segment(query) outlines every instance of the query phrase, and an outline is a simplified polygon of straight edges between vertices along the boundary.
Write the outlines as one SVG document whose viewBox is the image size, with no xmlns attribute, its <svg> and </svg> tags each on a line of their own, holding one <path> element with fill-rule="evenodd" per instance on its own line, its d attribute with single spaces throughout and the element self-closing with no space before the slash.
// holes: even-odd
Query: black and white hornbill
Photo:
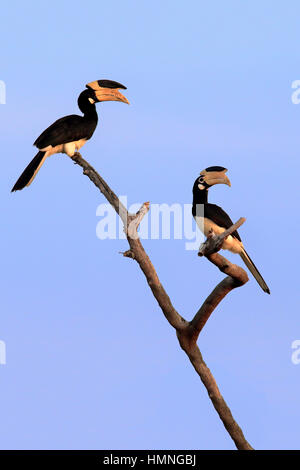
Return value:
<svg viewBox="0 0 300 470">
<path fill-rule="evenodd" d="M 109 80 L 97 80 L 87 84 L 85 90 L 78 96 L 78 106 L 84 116 L 74 115 L 69 115 L 57 120 L 40 135 L 33 144 L 40 150 L 37 154 L 25 169 L 13 187 L 12 191 L 20 190 L 30 185 L 47 157 L 57 153 L 64 153 L 71 157 L 91 138 L 97 126 L 98 118 L 95 103 L 106 101 L 118 101 L 129 104 L 129 101 L 118 91 L 127 87 L 117 82 Z"/>
<path fill-rule="evenodd" d="M 234 224 L 226 212 L 220 207 L 214 204 L 208 203 L 208 189 L 215 184 L 225 184 L 231 186 L 230 180 L 226 175 L 227 169 L 219 166 L 213 166 L 201 171 L 200 176 L 195 180 L 193 188 L 193 200 L 192 213 L 199 228 L 206 237 L 211 229 L 217 235 L 223 232 L 228 228 Z M 246 251 L 237 230 L 225 239 L 222 245 L 222 249 L 228 250 L 234 253 L 238 253 L 264 292 L 270 294 L 270 291 L 266 283 Z"/>
</svg>

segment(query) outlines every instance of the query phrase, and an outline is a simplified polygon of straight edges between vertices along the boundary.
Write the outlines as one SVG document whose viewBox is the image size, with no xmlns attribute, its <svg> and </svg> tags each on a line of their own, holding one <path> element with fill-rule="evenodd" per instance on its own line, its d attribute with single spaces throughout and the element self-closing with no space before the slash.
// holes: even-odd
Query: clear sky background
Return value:
<svg viewBox="0 0 300 470">
<path fill-rule="evenodd" d="M 193 182 L 202 169 L 213 164 L 227 167 L 233 187 L 217 186 L 210 191 L 210 200 L 221 205 L 233 218 L 248 217 L 240 232 L 248 251 L 270 286 L 271 296 L 264 294 L 252 277 L 247 285 L 230 293 L 213 314 L 199 340 L 200 349 L 234 415 L 251 444 L 258 449 L 299 449 L 299 403 L 300 365 L 293 364 L 291 342 L 300 338 L 298 256 L 299 220 L 299 136 L 300 106 L 291 102 L 293 80 L 300 79 L 299 3 L 295 1 L 230 1 L 224 2 L 182 1 L 66 1 L 24 2 L 12 0 L 1 6 L 1 76 L 7 87 L 6 105 L 0 105 L 1 125 L 1 306 L 0 339 L 6 342 L 8 364 L 0 366 L 1 449 L 216 449 L 231 449 L 235 447 L 215 412 L 205 390 L 184 353 L 180 349 L 173 329 L 167 324 L 137 265 L 118 253 L 128 248 L 126 240 L 100 241 L 96 236 L 96 207 L 106 200 L 66 155 L 49 158 L 30 188 L 11 195 L 10 188 L 35 153 L 32 143 L 42 130 L 58 118 L 78 111 L 77 98 L 87 82 L 102 78 L 117 80 L 129 87 L 126 93 L 131 105 L 112 103 L 98 104 L 99 124 L 92 140 L 81 150 L 84 157 L 93 164 L 118 195 L 127 195 L 129 203 L 148 201 L 155 203 L 191 203 Z M 143 243 L 175 307 L 189 320 L 223 275 L 206 260 L 185 249 L 185 240 L 148 240 Z M 239 263 L 239 258 L 229 254 L 229 258 Z"/>
</svg>

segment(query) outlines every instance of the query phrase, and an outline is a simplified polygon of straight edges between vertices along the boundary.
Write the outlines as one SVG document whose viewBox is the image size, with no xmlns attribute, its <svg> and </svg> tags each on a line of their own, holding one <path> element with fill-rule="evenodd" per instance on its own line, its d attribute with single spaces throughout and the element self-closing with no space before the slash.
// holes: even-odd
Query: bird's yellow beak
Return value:
<svg viewBox="0 0 300 470">
<path fill-rule="evenodd" d="M 118 88 L 116 87 L 113 88 L 109 87 L 104 87 L 99 85 L 98 81 L 89 82 L 86 86 L 94 91 L 96 99 L 100 102 L 107 101 L 117 101 L 122 102 L 128 104 L 130 104 L 126 97 L 120 93 Z M 126 87 L 122 86 L 120 87 L 124 88 Z"/>
<path fill-rule="evenodd" d="M 231 187 L 231 183 L 229 179 L 225 174 L 228 170 L 224 168 L 223 170 L 219 171 L 210 171 L 204 170 L 199 174 L 203 176 L 203 180 L 210 186 L 217 184 L 225 184 Z"/>
</svg>

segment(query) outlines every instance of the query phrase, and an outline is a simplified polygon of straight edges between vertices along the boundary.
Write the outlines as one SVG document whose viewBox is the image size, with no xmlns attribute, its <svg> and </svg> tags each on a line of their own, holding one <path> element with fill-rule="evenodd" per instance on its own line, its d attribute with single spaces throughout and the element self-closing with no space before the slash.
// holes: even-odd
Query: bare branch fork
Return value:
<svg viewBox="0 0 300 470">
<path fill-rule="evenodd" d="M 153 265 L 144 249 L 137 232 L 140 223 L 149 210 L 150 202 L 144 203 L 136 214 L 130 214 L 109 186 L 90 164 L 82 158 L 77 152 L 72 158 L 74 162 L 83 168 L 83 172 L 92 181 L 118 213 L 124 225 L 124 229 L 129 245 L 129 250 L 122 254 L 136 260 L 144 274 L 152 292 L 168 322 L 175 328 L 180 345 L 185 352 L 207 390 L 210 399 L 226 429 L 239 450 L 254 450 L 244 436 L 242 430 L 234 419 L 230 410 L 220 392 L 216 382 L 210 370 L 205 363 L 203 359 L 197 343 L 199 335 L 211 314 L 224 297 L 232 290 L 245 284 L 249 280 L 246 272 L 240 267 L 231 263 L 218 253 L 225 238 L 245 222 L 242 217 L 238 222 L 220 235 L 210 233 L 206 241 L 200 248 L 198 254 L 205 257 L 227 275 L 216 287 L 204 302 L 191 321 L 185 320 L 176 310 L 160 281 Z"/>
</svg>

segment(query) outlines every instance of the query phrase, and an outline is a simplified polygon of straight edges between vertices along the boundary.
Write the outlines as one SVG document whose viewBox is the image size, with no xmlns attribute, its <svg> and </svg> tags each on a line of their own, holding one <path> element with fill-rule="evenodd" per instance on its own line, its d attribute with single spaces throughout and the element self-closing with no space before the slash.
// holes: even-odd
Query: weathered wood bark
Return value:
<svg viewBox="0 0 300 470">
<path fill-rule="evenodd" d="M 238 449 L 243 450 L 252 450 L 251 445 L 247 442 L 241 429 L 234 419 L 230 410 L 222 396 L 211 372 L 205 363 L 197 344 L 198 337 L 209 317 L 220 302 L 231 290 L 244 284 L 249 280 L 245 271 L 238 266 L 233 264 L 217 253 L 224 239 L 241 225 L 246 219 L 241 219 L 222 234 L 218 236 L 211 233 L 204 244 L 200 247 L 199 256 L 204 256 L 226 274 L 226 278 L 219 283 L 200 308 L 191 321 L 187 321 L 177 312 L 159 279 L 155 269 L 143 247 L 137 232 L 138 226 L 149 209 L 149 203 L 144 203 L 137 214 L 129 214 L 118 198 L 108 185 L 89 163 L 82 158 L 77 152 L 72 159 L 77 164 L 83 168 L 83 172 L 99 189 L 119 215 L 124 225 L 124 229 L 129 245 L 129 250 L 122 254 L 126 257 L 130 257 L 135 260 L 143 272 L 150 288 L 164 315 L 170 324 L 176 331 L 180 346 L 185 352 L 207 390 L 210 399 L 225 427 Z"/>
</svg>

